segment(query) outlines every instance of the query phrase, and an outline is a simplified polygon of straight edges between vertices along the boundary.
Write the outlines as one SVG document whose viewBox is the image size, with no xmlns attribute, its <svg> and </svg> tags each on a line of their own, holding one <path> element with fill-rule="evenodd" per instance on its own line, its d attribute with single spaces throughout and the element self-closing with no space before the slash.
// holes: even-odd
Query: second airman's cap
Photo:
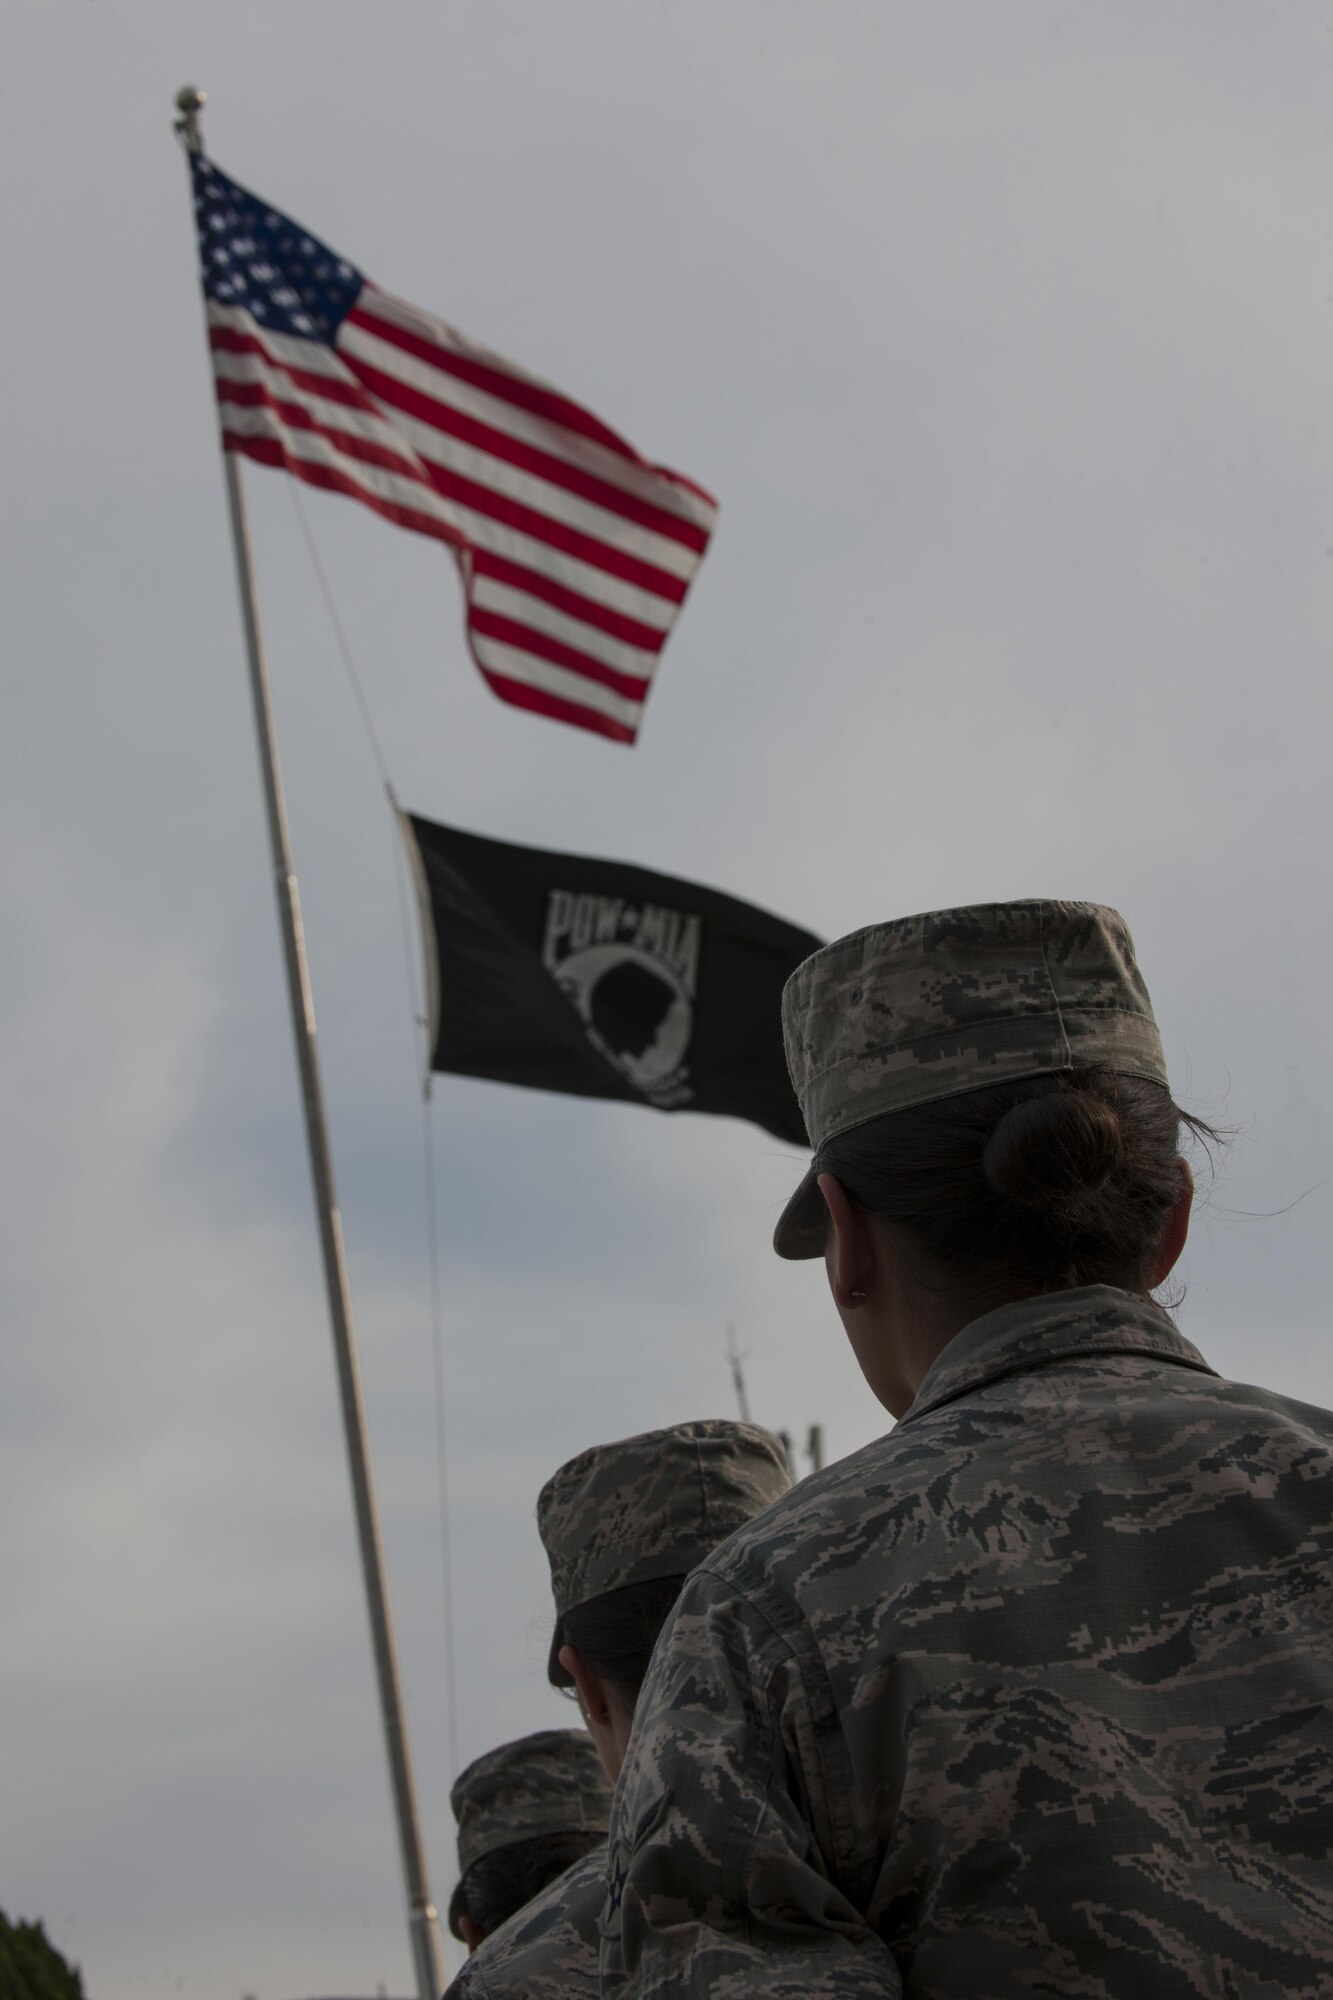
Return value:
<svg viewBox="0 0 1333 2000">
<path fill-rule="evenodd" d="M 554 1684 L 567 1679 L 558 1663 L 565 1614 L 576 1606 L 633 1584 L 690 1572 L 729 1535 L 787 1492 L 791 1482 L 785 1454 L 777 1438 L 757 1426 L 722 1420 L 699 1420 L 591 1448 L 562 1466 L 543 1487 L 537 1502 L 538 1529 L 550 1563 L 556 1620 L 547 1669 Z"/>
<path fill-rule="evenodd" d="M 548 1833 L 585 1830 L 603 1835 L 608 1830 L 611 1788 L 592 1740 L 584 1729 L 539 1731 L 501 1745 L 473 1761 L 455 1781 L 449 1797 L 457 1824 L 460 1873 L 464 1875 L 475 1862 L 496 1849 Z"/>
<path fill-rule="evenodd" d="M 827 1216 L 817 1185 L 820 1148 L 837 1134 L 893 1112 L 992 1085 L 1081 1066 L 1097 1066 L 1167 1084 L 1160 1037 L 1128 929 L 1117 911 L 1090 903 L 1027 900 L 943 910 L 871 926 L 827 945 L 799 965 L 784 989 L 782 1011 L 788 1065 L 816 1159 L 779 1219 L 773 1245 L 784 1258 L 809 1258 L 823 1253 Z"/>
</svg>

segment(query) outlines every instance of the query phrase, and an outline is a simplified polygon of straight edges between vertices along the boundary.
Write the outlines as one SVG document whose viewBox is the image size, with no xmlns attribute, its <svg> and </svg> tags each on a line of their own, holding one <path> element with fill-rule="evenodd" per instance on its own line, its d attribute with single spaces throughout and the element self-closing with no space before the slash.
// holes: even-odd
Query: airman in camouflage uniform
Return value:
<svg viewBox="0 0 1333 2000">
<path fill-rule="evenodd" d="M 468 1916 L 467 1879 L 473 1867 L 497 1854 L 549 1836 L 589 1835 L 599 1852 L 604 1850 L 612 1789 L 589 1737 L 584 1730 L 543 1730 L 500 1745 L 471 1762 L 453 1784 L 450 1797 L 456 1823 L 460 1879 L 450 1903 L 450 1929 L 462 1939 L 461 1918 Z"/>
<path fill-rule="evenodd" d="M 785 1455 L 777 1439 L 758 1427 L 723 1421 L 697 1421 L 590 1449 L 567 1463 L 544 1485 L 537 1504 L 538 1527 L 550 1564 L 556 1618 L 548 1672 L 557 1685 L 569 1681 L 559 1662 L 568 1613 L 614 1591 L 688 1573 L 720 1541 L 784 1494 L 791 1485 Z M 598 1921 L 605 1897 L 607 1860 L 605 1844 L 571 1867 L 480 1947 L 448 1990 L 454 2000 L 564 2000 L 598 1995 Z"/>
<path fill-rule="evenodd" d="M 645 1680 L 614 1808 L 602 1988 L 610 1995 L 856 2000 L 856 1996 L 1081 1996 L 1081 2000 L 1275 2000 L 1333 1992 L 1333 1414 L 1218 1378 L 1147 1296 L 1099 1284 L 1008 1302 L 967 1324 L 941 1349 L 891 1435 L 808 1481 L 708 1557 L 685 1588 Z M 1126 929 L 1114 913 L 1078 904 L 1020 904 L 942 913 L 843 939 L 798 969 L 783 1000 L 789 1057 L 816 1153 L 832 1130 L 984 1084 L 1089 1063 L 1164 1082 L 1161 1051 Z M 821 1254 L 826 1230 L 812 1173 L 778 1224 L 784 1255 Z"/>
<path fill-rule="evenodd" d="M 608 1858 L 604 1841 L 548 1885 L 474 1952 L 447 1990 L 449 2000 L 567 2000 L 598 2000 L 599 1919 L 605 1899 Z"/>
<path fill-rule="evenodd" d="M 568 1614 L 580 1606 L 635 1584 L 688 1573 L 726 1537 L 788 1491 L 792 1482 L 781 1442 L 761 1427 L 724 1420 L 698 1420 L 588 1449 L 563 1465 L 545 1484 L 537 1500 L 537 1524 L 550 1568 L 556 1622 L 547 1659 L 552 1684 L 569 1684 L 558 1660 Z"/>
</svg>

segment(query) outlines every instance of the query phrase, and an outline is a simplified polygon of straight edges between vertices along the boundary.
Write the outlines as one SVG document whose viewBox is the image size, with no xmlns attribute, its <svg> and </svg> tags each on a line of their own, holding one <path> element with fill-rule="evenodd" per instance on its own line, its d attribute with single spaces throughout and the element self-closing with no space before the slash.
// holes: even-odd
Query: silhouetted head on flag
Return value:
<svg viewBox="0 0 1333 2000">
<path fill-rule="evenodd" d="M 665 978 L 629 958 L 610 968 L 591 987 L 589 997 L 591 1020 L 599 1034 L 617 1056 L 640 1058 L 651 1048 L 677 997 Z"/>
</svg>

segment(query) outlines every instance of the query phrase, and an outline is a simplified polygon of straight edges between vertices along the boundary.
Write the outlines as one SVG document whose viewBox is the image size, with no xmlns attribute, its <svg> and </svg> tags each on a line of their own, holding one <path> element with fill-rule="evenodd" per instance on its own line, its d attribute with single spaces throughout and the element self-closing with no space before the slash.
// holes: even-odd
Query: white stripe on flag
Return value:
<svg viewBox="0 0 1333 2000">
<path fill-rule="evenodd" d="M 577 618 L 569 616 L 539 598 L 489 576 L 474 575 L 469 592 L 470 601 L 476 608 L 515 620 L 579 650 L 620 672 L 645 679 L 651 678 L 660 656 L 656 651 L 634 647 Z"/>
<path fill-rule="evenodd" d="M 411 388 L 509 436 L 517 442 L 546 451 L 652 505 L 707 530 L 714 524 L 718 508 L 655 468 L 625 458 L 596 442 L 429 364 L 366 327 L 345 322 L 337 335 L 337 349 Z M 399 303 L 368 287 L 358 302 L 358 311 L 397 323 L 424 340 L 437 340 L 442 324 L 405 308 L 391 312 Z M 535 381 L 495 358 L 472 349 L 471 356 L 522 381 Z"/>
<path fill-rule="evenodd" d="M 607 716 L 632 730 L 638 727 L 644 703 L 629 699 L 598 683 L 538 657 L 472 632 L 471 643 L 478 662 L 484 669 L 504 678 L 534 687 Z"/>
<path fill-rule="evenodd" d="M 309 464 L 333 467 L 367 494 L 441 521 L 459 534 L 456 509 L 420 478 L 401 475 L 369 464 L 345 452 L 324 434 L 284 425 L 279 415 L 269 408 L 221 405 L 224 430 L 242 437 L 269 437 L 283 444 L 292 456 Z"/>
<path fill-rule="evenodd" d="M 207 307 L 207 323 L 260 341 L 268 355 L 279 364 L 330 377 L 354 387 L 363 394 L 353 375 L 331 347 L 322 342 L 301 336 L 281 334 L 261 325 L 247 309 L 222 306 L 210 300 Z M 219 353 L 226 350 L 212 349 L 215 363 Z"/>
<path fill-rule="evenodd" d="M 488 453 L 460 441 L 424 421 L 395 410 L 393 423 L 420 458 L 521 504 L 684 581 L 692 575 L 700 560 L 697 552 Z"/>
<path fill-rule="evenodd" d="M 275 411 L 222 404 L 224 427 L 237 435 L 279 439 L 294 457 L 311 464 L 332 466 L 368 494 L 443 522 L 472 547 L 496 553 L 656 630 L 669 631 L 679 606 L 494 520 L 446 499 L 422 481 L 375 467 L 343 451 L 324 435 L 284 425 Z"/>
<path fill-rule="evenodd" d="M 493 519 L 454 502 L 451 513 L 474 547 L 501 555 L 594 601 L 663 633 L 669 631 L 680 606 Z"/>
<path fill-rule="evenodd" d="M 263 385 L 280 401 L 304 408 L 321 430 L 352 435 L 391 451 L 403 461 L 404 468 L 415 467 L 414 455 L 399 426 L 376 414 L 316 394 L 294 383 L 286 368 L 256 353 L 219 350 L 214 355 L 214 372 L 219 381 Z M 244 407 L 229 403 L 229 409 Z"/>
</svg>

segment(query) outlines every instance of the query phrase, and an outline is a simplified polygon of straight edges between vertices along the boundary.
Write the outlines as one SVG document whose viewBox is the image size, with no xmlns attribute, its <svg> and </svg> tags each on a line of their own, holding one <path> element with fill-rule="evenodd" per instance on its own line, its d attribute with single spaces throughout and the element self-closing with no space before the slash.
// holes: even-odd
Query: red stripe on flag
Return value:
<svg viewBox="0 0 1333 2000">
<path fill-rule="evenodd" d="M 646 678 L 625 673 L 532 627 L 475 605 L 469 605 L 469 626 L 480 635 L 549 661 L 610 689 L 629 700 L 641 703 L 646 697 L 650 683 Z"/>
<path fill-rule="evenodd" d="M 514 681 L 492 672 L 476 663 L 495 694 L 505 702 L 600 734 L 614 741 L 633 745 L 637 732 L 614 718 L 525 683 Z"/>
<path fill-rule="evenodd" d="M 472 511 L 499 522 L 613 576 L 677 605 L 686 595 L 687 580 L 677 578 L 647 562 L 616 549 L 552 517 L 437 464 L 426 461 L 431 482 L 438 492 Z"/>
<path fill-rule="evenodd" d="M 398 410 L 443 433 L 683 545 L 702 556 L 707 546 L 710 531 L 589 473 L 552 454 L 518 440 L 471 417 L 348 353 L 338 357 L 377 402 Z"/>
<path fill-rule="evenodd" d="M 378 415 L 370 399 L 355 381 L 346 380 L 344 372 L 334 376 L 299 368 L 272 351 L 260 337 L 243 333 L 234 328 L 214 326 L 209 329 L 209 347 L 218 351 L 256 355 L 271 368 L 284 374 L 301 391 Z M 339 356 L 340 371 L 346 369 Z"/>
<path fill-rule="evenodd" d="M 543 574 L 490 550 L 474 549 L 470 557 L 471 566 L 476 576 L 486 576 L 539 599 L 574 618 L 642 650 L 659 653 L 668 635 L 667 631 L 650 626 L 595 601 Z"/>
<path fill-rule="evenodd" d="M 513 405 L 577 433 L 634 462 L 643 464 L 631 446 L 585 409 L 551 389 L 467 357 L 374 314 L 373 303 L 376 288 L 368 283 L 346 320 L 436 368 Z"/>
<path fill-rule="evenodd" d="M 441 541 L 458 551 L 465 547 L 464 539 L 435 516 L 421 514 L 407 505 L 386 499 L 357 482 L 352 476 L 336 467 L 307 461 L 288 451 L 281 440 L 269 437 L 256 437 L 228 430 L 224 423 L 222 434 L 223 447 L 268 466 L 283 469 L 313 486 L 354 497 L 395 524 Z"/>
<path fill-rule="evenodd" d="M 430 486 L 417 463 L 401 452 L 379 443 L 339 429 L 317 418 L 302 404 L 283 401 L 264 383 L 240 383 L 221 377 L 217 382 L 219 404 L 272 410 L 287 427 L 322 436 L 343 455 L 396 474 L 424 487 Z"/>
</svg>

